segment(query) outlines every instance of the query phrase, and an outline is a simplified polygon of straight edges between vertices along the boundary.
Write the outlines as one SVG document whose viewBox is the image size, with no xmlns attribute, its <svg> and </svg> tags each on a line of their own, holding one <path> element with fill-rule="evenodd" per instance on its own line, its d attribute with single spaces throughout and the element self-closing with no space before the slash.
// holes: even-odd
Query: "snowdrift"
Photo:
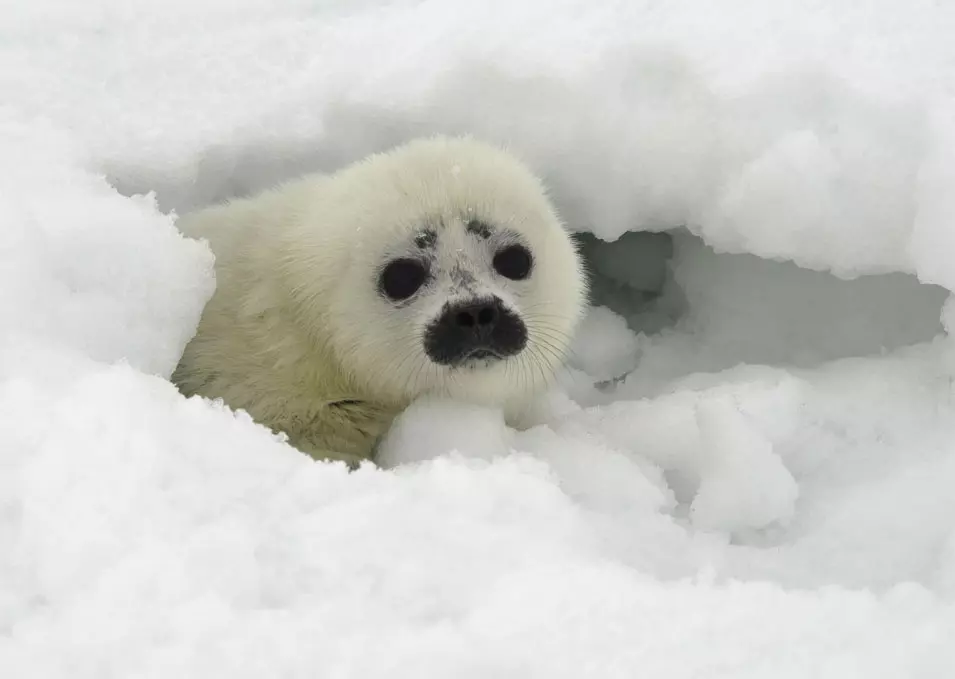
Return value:
<svg viewBox="0 0 955 679">
<path fill-rule="evenodd" d="M 232 0 L 181 2 L 39 0 L 5 8 L 0 26 L 0 450 L 0 675 L 7 677 L 789 677 L 946 677 L 955 674 L 955 414 L 950 292 L 955 290 L 955 87 L 955 8 L 925 0 L 906 3 L 659 3 Z M 174 215 L 311 170 L 327 170 L 421 133 L 467 132 L 507 144 L 543 174 L 594 272 L 594 305 L 575 343 L 573 357 L 536 428 L 519 432 L 506 429 L 498 412 L 445 403 L 416 403 L 397 423 L 382 451 L 387 470 L 313 463 L 245 416 L 208 402 L 183 399 L 167 380 L 214 287 L 211 252 L 175 231 Z"/>
</svg>

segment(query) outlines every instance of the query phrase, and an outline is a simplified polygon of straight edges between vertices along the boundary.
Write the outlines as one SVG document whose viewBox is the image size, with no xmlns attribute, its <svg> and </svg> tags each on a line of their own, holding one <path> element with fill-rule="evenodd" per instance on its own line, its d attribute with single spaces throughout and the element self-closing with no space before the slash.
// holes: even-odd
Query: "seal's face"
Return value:
<svg viewBox="0 0 955 679">
<path fill-rule="evenodd" d="M 339 287 L 341 294 L 333 306 L 339 351 L 353 372 L 377 390 L 387 389 L 394 397 L 412 398 L 425 392 L 496 404 L 523 400 L 546 383 L 563 360 L 584 303 L 585 286 L 577 254 L 537 179 L 522 165 L 500 150 L 469 140 L 432 140 L 413 144 L 378 158 L 354 171 L 368 197 L 347 220 L 351 228 L 363 232 Z"/>
<path fill-rule="evenodd" d="M 441 366 L 465 368 L 485 367 L 494 362 L 518 356 L 528 345 L 528 330 L 519 310 L 503 299 L 519 291 L 513 289 L 508 296 L 507 282 L 526 283 L 533 273 L 534 255 L 516 232 L 501 232 L 482 219 L 454 219 L 452 225 L 443 224 L 426 228 L 415 235 L 413 253 L 386 262 L 379 275 L 379 290 L 382 296 L 397 307 L 414 306 L 418 300 L 426 320 L 421 340 L 424 353 L 430 361 Z M 436 313 L 432 313 L 434 298 L 443 301 Z"/>
</svg>

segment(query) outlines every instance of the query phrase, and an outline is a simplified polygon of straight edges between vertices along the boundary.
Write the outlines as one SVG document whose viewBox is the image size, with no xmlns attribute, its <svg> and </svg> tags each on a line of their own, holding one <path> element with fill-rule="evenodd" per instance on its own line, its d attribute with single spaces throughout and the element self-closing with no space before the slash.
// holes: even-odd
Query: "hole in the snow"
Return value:
<svg viewBox="0 0 955 679">
<path fill-rule="evenodd" d="M 614 242 L 603 241 L 589 233 L 574 234 L 590 278 L 590 300 L 592 304 L 606 307 L 624 317 L 632 331 L 652 334 L 675 325 L 684 312 L 685 303 L 676 287 L 669 284 L 671 260 L 674 254 L 674 239 L 671 233 L 627 232 Z"/>
<path fill-rule="evenodd" d="M 587 320 L 586 341 L 577 344 L 581 368 L 596 367 L 597 378 L 605 380 L 629 373 L 627 396 L 650 394 L 659 384 L 696 372 L 714 372 L 745 363 L 808 368 L 841 358 L 872 355 L 927 341 L 943 331 L 939 315 L 949 292 L 938 286 L 920 284 L 914 276 L 901 273 L 862 276 L 851 280 L 800 267 L 790 262 L 770 261 L 750 254 L 718 254 L 698 237 L 680 229 L 663 233 L 630 232 L 614 242 L 604 242 L 589 234 L 576 234 L 591 276 L 591 302 L 621 316 L 632 332 L 622 338 L 623 323 L 611 323 L 606 316 Z M 608 361 L 592 354 L 602 351 L 613 359 Z"/>
</svg>

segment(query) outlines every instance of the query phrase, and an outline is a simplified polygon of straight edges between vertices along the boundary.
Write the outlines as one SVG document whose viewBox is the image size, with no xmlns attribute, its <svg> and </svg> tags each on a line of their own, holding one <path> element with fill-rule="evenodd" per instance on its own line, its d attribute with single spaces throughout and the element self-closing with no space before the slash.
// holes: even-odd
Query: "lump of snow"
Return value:
<svg viewBox="0 0 955 679">
<path fill-rule="evenodd" d="M 174 228 L 171 217 L 158 214 L 151 198 L 123 199 L 102 179 L 83 169 L 76 146 L 63 132 L 35 123 L 0 120 L 0 143 L 11 162 L 0 164 L 0 257 L 0 315 L 10 321 L 0 325 L 0 344 L 19 342 L 51 344 L 62 349 L 72 349 L 103 362 L 125 361 L 142 371 L 169 377 L 196 326 L 200 311 L 214 289 L 211 252 L 202 244 L 183 238 Z"/>
<path fill-rule="evenodd" d="M 396 418 L 390 429 L 377 447 L 376 460 L 380 465 L 387 467 L 429 460 L 442 455 L 453 453 L 474 458 L 487 459 L 505 454 L 510 450 L 511 435 L 505 425 L 503 412 L 499 409 L 426 397 L 415 402 Z"/>
<path fill-rule="evenodd" d="M 611 380 L 624 375 L 635 367 L 638 354 L 638 342 L 622 317 L 605 307 L 591 305 L 582 321 L 571 347 L 568 364 L 584 372 L 595 380 Z"/>
<path fill-rule="evenodd" d="M 690 508 L 693 523 L 702 528 L 725 530 L 730 532 L 746 528 L 764 528 L 776 523 L 785 523 L 792 517 L 798 492 L 796 481 L 773 450 L 771 442 L 746 425 L 739 413 L 725 401 L 701 401 L 697 408 L 697 422 L 701 438 L 708 448 L 697 456 L 701 467 L 699 488 Z"/>
</svg>

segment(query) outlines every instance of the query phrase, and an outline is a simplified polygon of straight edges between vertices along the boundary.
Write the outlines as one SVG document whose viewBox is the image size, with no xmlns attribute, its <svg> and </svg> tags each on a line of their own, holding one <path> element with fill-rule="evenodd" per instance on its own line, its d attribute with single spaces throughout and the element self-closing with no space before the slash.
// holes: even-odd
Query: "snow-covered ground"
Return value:
<svg viewBox="0 0 955 679">
<path fill-rule="evenodd" d="M 955 150 L 955 4 L 929 0 L 893 1 L 424 0 L 32 0 L 3 4 L 0 29 L 0 676 L 13 678 L 468 677 L 945 678 L 955 676 L 955 350 L 944 329 L 955 317 Z M 587 235 L 597 297 L 558 390 L 531 431 L 509 431 L 495 411 L 419 402 L 398 421 L 382 452 L 388 470 L 313 463 L 239 413 L 180 396 L 167 380 L 214 286 L 209 251 L 175 232 L 174 214 L 309 170 L 329 169 L 413 135 L 466 131 L 513 146 L 545 176 L 570 227 Z"/>
</svg>

